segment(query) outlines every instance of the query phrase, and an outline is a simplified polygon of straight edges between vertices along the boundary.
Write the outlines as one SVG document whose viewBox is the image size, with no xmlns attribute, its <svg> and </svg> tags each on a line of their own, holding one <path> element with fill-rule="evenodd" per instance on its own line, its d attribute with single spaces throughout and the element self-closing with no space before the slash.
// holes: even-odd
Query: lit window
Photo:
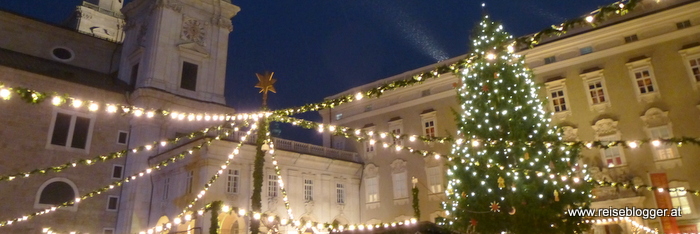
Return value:
<svg viewBox="0 0 700 234">
<path fill-rule="evenodd" d="M 601 149 L 602 155 L 603 160 L 606 166 L 611 167 L 620 166 L 625 165 L 625 162 L 622 150 L 620 146 L 613 146 L 605 149 Z M 619 136 L 608 136 L 606 137 L 600 137 L 600 141 L 604 144 L 610 143 L 608 142 L 613 141 L 619 140 Z"/>
<path fill-rule="evenodd" d="M 227 190 L 226 188 L 227 193 L 238 193 L 239 181 L 239 170 L 230 169 L 228 170 L 227 181 Z"/>
<path fill-rule="evenodd" d="M 60 146 L 68 148 L 80 149 L 87 150 L 89 144 L 92 131 L 92 121 L 90 117 L 83 115 L 71 114 L 60 112 L 55 112 L 52 130 L 50 134 L 50 145 L 56 146 Z"/>
<path fill-rule="evenodd" d="M 306 202 L 313 201 L 313 180 L 307 179 L 305 179 L 304 182 L 304 199 Z"/>
<path fill-rule="evenodd" d="M 680 207 L 684 216 L 690 214 L 692 214 L 692 210 L 688 196 L 688 192 L 686 190 L 687 187 L 672 187 L 672 189 L 668 191 L 671 198 L 672 204 L 674 208 Z M 672 184 L 676 185 L 678 184 L 682 184 L 687 186 L 689 184 L 686 182 L 674 182 L 676 181 L 669 183 Z"/>
<path fill-rule="evenodd" d="M 377 202 L 379 201 L 378 186 L 378 179 L 379 178 L 376 177 L 372 178 L 367 178 L 366 181 L 366 187 L 365 185 L 367 196 L 367 202 L 369 203 L 373 202 Z"/>
<path fill-rule="evenodd" d="M 651 146 L 657 160 L 671 159 L 679 156 L 675 152 L 675 146 L 661 143 L 657 146 Z M 668 139 L 672 137 L 668 126 L 662 126 L 660 127 L 649 128 L 650 137 L 653 139 Z"/>
<path fill-rule="evenodd" d="M 567 105 L 566 98 L 564 95 L 564 89 L 560 89 L 556 90 L 550 91 L 550 98 L 552 106 L 553 106 L 554 112 L 560 112 L 567 111 L 568 109 Z"/>
<path fill-rule="evenodd" d="M 429 112 L 424 112 L 426 113 L 421 114 L 421 119 L 423 132 L 424 136 L 431 137 L 436 137 L 436 112 L 434 111 L 430 111 L 429 109 Z"/>
<path fill-rule="evenodd" d="M 375 154 L 375 145 L 373 141 L 374 136 L 368 136 L 368 138 L 362 143 L 364 144 L 365 156 L 368 158 L 372 158 Z M 373 135 L 376 134 L 375 129 L 374 127 L 367 127 L 363 129 L 363 130 L 365 134 L 373 133 Z"/>
<path fill-rule="evenodd" d="M 544 59 L 545 64 L 550 64 L 556 62 L 556 57 L 554 56 L 550 56 L 552 57 L 548 57 Z"/>
<path fill-rule="evenodd" d="M 344 184 L 338 183 L 336 185 L 336 202 L 339 204 L 344 204 L 345 199 L 345 195 Z"/>
<path fill-rule="evenodd" d="M 629 43 L 631 42 L 638 41 L 638 38 L 636 34 L 634 35 L 632 35 L 624 37 L 625 43 Z"/>
<path fill-rule="evenodd" d="M 593 52 L 593 48 L 590 46 L 582 48 L 580 50 L 580 55 L 582 55 L 589 54 Z"/>
<path fill-rule="evenodd" d="M 431 167 L 427 168 L 427 171 L 428 185 L 431 193 L 439 193 L 443 192 L 443 188 L 442 181 L 443 176 L 441 168 L 438 166 L 434 167 Z"/>
<path fill-rule="evenodd" d="M 605 92 L 603 88 L 603 85 L 601 81 L 593 81 L 588 83 L 588 89 L 591 100 L 593 104 L 598 104 L 602 103 L 607 102 L 607 98 L 605 96 Z"/>
<path fill-rule="evenodd" d="M 278 182 L 278 177 L 275 175 L 271 174 L 269 175 L 268 176 L 268 197 L 270 198 L 274 198 L 278 196 L 278 187 L 279 189 Z"/>
<path fill-rule="evenodd" d="M 700 58 L 692 58 L 694 59 L 689 59 L 689 64 L 691 73 L 694 78 L 694 79 L 696 82 L 700 82 Z"/>
<path fill-rule="evenodd" d="M 688 20 L 687 20 L 680 22 L 676 23 L 677 29 L 682 29 L 687 28 L 691 26 L 691 22 Z"/>
<path fill-rule="evenodd" d="M 642 57 L 638 59 L 632 58 L 637 60 L 629 62 L 625 65 L 628 67 L 630 76 L 633 82 L 636 92 L 639 101 L 652 102 L 656 99 L 660 98 L 660 93 L 658 89 L 657 84 L 651 64 L 651 58 Z"/>
<path fill-rule="evenodd" d="M 656 90 L 653 83 L 652 76 L 649 70 L 645 69 L 635 71 L 634 74 L 638 88 L 640 93 L 643 94 L 654 92 Z"/>
<path fill-rule="evenodd" d="M 404 198 L 408 197 L 407 183 L 406 172 L 400 172 L 402 173 L 398 173 L 392 174 L 394 197 L 396 199 Z"/>
</svg>

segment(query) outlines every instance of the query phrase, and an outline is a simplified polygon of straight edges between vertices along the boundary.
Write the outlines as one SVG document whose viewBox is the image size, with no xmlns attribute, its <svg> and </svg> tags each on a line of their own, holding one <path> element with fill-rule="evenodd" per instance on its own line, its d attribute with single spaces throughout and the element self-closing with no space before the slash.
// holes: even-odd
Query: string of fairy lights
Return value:
<svg viewBox="0 0 700 234">
<path fill-rule="evenodd" d="M 194 198 L 190 199 L 184 209 L 172 219 L 173 221 L 149 228 L 145 231 L 139 233 L 150 233 L 159 232 L 170 230 L 174 226 L 181 224 L 183 222 L 189 222 L 193 218 L 191 214 L 188 214 L 200 199 L 204 197 L 209 189 L 218 178 L 223 174 L 225 169 L 229 166 L 232 160 L 240 153 L 240 149 L 247 139 L 258 127 L 258 122 L 252 124 L 244 136 L 241 136 L 239 141 L 220 168 L 207 182 Z M 197 212 L 197 214 L 202 215 L 204 211 L 203 209 Z"/>
<path fill-rule="evenodd" d="M 27 102 L 37 104 L 50 99 L 52 105 L 72 108 L 94 112 L 104 110 L 108 113 L 113 113 L 150 118 L 157 116 L 170 117 L 175 120 L 200 121 L 213 121 L 256 120 L 271 116 L 275 121 L 289 123 L 311 129 L 317 129 L 321 132 L 328 131 L 335 135 L 355 138 L 360 141 L 368 140 L 372 144 L 379 143 L 386 148 L 393 146 L 397 151 L 404 150 L 424 156 L 444 157 L 453 160 L 451 156 L 386 142 L 374 140 L 374 136 L 391 139 L 429 142 L 469 144 L 473 147 L 483 145 L 512 144 L 512 142 L 488 141 L 480 139 L 456 139 L 449 137 L 430 137 L 404 134 L 398 135 L 388 132 L 376 132 L 323 124 L 292 118 L 287 116 L 305 112 L 322 110 L 365 98 L 377 98 L 387 91 L 422 83 L 427 80 L 437 78 L 448 72 L 456 73 L 469 66 L 478 55 L 474 55 L 452 64 L 440 66 L 430 71 L 415 75 L 408 79 L 400 80 L 385 84 L 367 91 L 359 92 L 353 95 L 347 95 L 317 103 L 270 112 L 228 114 L 181 112 L 119 104 L 103 103 L 91 100 L 82 100 L 66 94 L 50 94 L 23 87 L 9 87 L 0 83 L 0 99 L 7 100 L 15 96 Z M 567 30 L 580 25 L 597 25 L 616 15 L 623 15 L 636 8 L 641 0 L 618 1 L 603 7 L 587 15 L 573 19 L 526 37 L 517 38 L 516 42 L 521 45 L 534 46 L 544 37 L 564 34 Z M 211 143 L 211 140 L 205 140 L 203 143 L 139 172 L 109 185 L 86 194 L 69 202 L 21 217 L 0 222 L 0 226 L 5 226 L 41 215 L 46 214 L 89 198 L 160 169 Z M 633 149 L 645 144 L 650 144 L 655 147 L 670 143 L 679 146 L 686 144 L 700 145 L 700 140 L 696 138 L 680 137 L 665 139 L 647 139 L 627 141 L 533 141 L 526 144 L 548 144 L 554 147 L 564 145 L 568 147 L 605 148 L 620 146 Z M 136 147 L 130 149 L 97 156 L 90 159 L 84 159 L 56 166 L 37 169 L 31 171 L 0 176 L 0 181 L 10 181 L 16 178 L 25 178 L 35 174 L 44 174 L 82 165 L 90 165 L 122 157 L 129 151 L 148 151 L 158 144 L 164 145 L 178 143 L 181 139 L 175 138 Z M 219 171 L 209 180 L 196 196 L 171 223 L 149 229 L 145 233 L 161 232 L 181 223 L 182 219 L 189 220 L 187 212 L 191 210 L 197 201 L 203 197 L 208 189 L 223 172 L 240 149 L 245 140 L 258 125 L 254 124 L 241 140 Z M 416 219 L 401 222 L 365 224 L 336 225 L 325 223 L 307 222 L 304 226 L 333 231 L 354 230 L 370 230 L 377 228 L 416 224 Z M 274 156 L 274 145 L 268 138 L 269 152 L 273 161 L 290 222 L 293 226 L 301 226 L 300 220 L 294 220 L 277 162 Z M 662 192 L 667 191 L 671 192 L 677 189 L 593 180 L 588 177 L 588 182 L 593 182 L 600 186 L 631 188 Z M 549 178 L 554 181 L 576 180 L 576 177 L 551 174 L 547 177 L 543 172 L 530 171 L 523 174 L 534 173 L 539 177 Z M 285 220 L 273 215 L 267 215 L 238 209 L 239 215 L 251 216 L 256 219 L 265 218 L 271 220 Z M 625 221 L 650 233 L 657 233 L 627 218 L 621 218 L 613 222 Z M 193 137 L 206 135 L 209 129 L 191 133 Z M 682 189 L 696 196 L 700 196 L 700 190 Z M 224 206 L 223 212 L 234 212 L 229 206 Z M 495 164 L 487 164 L 504 170 L 505 167 Z M 612 221 L 608 220 L 589 221 L 597 223 Z M 196 212 L 201 216 L 206 207 Z M 219 140 L 222 134 L 214 139 Z"/>
</svg>

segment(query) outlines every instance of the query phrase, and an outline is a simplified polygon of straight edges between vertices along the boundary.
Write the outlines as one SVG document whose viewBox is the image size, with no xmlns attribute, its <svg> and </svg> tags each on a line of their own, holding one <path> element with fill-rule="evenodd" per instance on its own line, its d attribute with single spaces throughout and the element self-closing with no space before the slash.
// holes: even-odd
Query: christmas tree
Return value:
<svg viewBox="0 0 700 234">
<path fill-rule="evenodd" d="M 458 96 L 461 105 L 456 111 L 459 139 L 453 146 L 447 172 L 448 183 L 447 188 L 448 200 L 442 204 L 447 216 L 443 223 L 458 232 L 477 233 L 576 233 L 587 228 L 580 217 L 569 217 L 566 210 L 589 206 L 590 186 L 576 169 L 577 151 L 562 144 L 555 128 L 549 126 L 549 118 L 543 107 L 543 103 L 538 97 L 532 74 L 524 65 L 524 60 L 514 52 L 513 38 L 505 32 L 500 24 L 490 21 L 487 15 L 474 30 L 471 62 L 459 73 Z"/>
</svg>

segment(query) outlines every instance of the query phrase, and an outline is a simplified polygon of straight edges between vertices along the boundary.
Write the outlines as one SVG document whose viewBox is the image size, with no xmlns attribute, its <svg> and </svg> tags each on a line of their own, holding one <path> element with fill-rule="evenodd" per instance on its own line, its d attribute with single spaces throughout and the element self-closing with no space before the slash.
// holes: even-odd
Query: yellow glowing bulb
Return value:
<svg viewBox="0 0 700 234">
<path fill-rule="evenodd" d="M 492 53 L 490 53 L 486 55 L 486 59 L 490 60 L 494 60 L 496 57 L 496 55 Z"/>
<path fill-rule="evenodd" d="M 585 20 L 590 23 L 593 22 L 594 18 L 594 17 L 589 15 L 589 16 L 586 17 Z"/>
<path fill-rule="evenodd" d="M 3 88 L 4 89 L 0 89 L 0 98 L 5 99 L 9 99 L 10 95 L 11 95 L 11 91 L 9 89 Z"/>
<path fill-rule="evenodd" d="M 94 111 L 93 112 L 98 110 L 99 109 L 99 105 L 95 103 L 91 103 L 88 108 L 90 111 Z"/>
<path fill-rule="evenodd" d="M 110 113 L 115 113 L 117 111 L 117 107 L 113 105 L 108 105 L 107 110 Z"/>
<path fill-rule="evenodd" d="M 661 144 L 662 143 L 658 140 L 654 140 L 653 142 L 652 140 L 652 145 L 655 147 L 659 147 Z"/>
<path fill-rule="evenodd" d="M 61 97 L 55 96 L 57 97 L 53 97 L 52 100 L 52 104 L 57 106 L 61 104 L 63 100 L 62 99 Z"/>
<path fill-rule="evenodd" d="M 83 102 L 80 100 L 76 99 L 74 101 L 73 99 L 72 105 L 76 108 L 80 108 L 78 107 L 82 106 Z"/>
<path fill-rule="evenodd" d="M 358 92 L 355 96 L 355 97 L 357 100 L 361 100 L 363 97 L 362 93 Z"/>
</svg>

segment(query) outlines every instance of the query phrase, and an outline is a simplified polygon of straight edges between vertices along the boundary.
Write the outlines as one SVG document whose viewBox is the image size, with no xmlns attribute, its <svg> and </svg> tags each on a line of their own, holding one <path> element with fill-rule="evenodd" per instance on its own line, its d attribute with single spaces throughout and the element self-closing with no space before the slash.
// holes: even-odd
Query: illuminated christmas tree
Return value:
<svg viewBox="0 0 700 234">
<path fill-rule="evenodd" d="M 455 157 L 449 162 L 447 193 L 449 198 L 443 205 L 447 215 L 443 223 L 458 232 L 477 233 L 576 233 L 587 228 L 580 217 L 569 217 L 566 210 L 589 206 L 590 186 L 577 170 L 577 151 L 562 144 L 555 128 L 549 126 L 549 118 L 543 107 L 543 103 L 538 97 L 532 74 L 524 65 L 524 60 L 514 52 L 513 38 L 505 32 L 500 24 L 490 21 L 486 15 L 475 30 L 472 47 L 472 62 L 459 73 L 458 96 L 461 106 L 456 110 L 459 139 L 453 146 L 451 154 Z"/>
</svg>

